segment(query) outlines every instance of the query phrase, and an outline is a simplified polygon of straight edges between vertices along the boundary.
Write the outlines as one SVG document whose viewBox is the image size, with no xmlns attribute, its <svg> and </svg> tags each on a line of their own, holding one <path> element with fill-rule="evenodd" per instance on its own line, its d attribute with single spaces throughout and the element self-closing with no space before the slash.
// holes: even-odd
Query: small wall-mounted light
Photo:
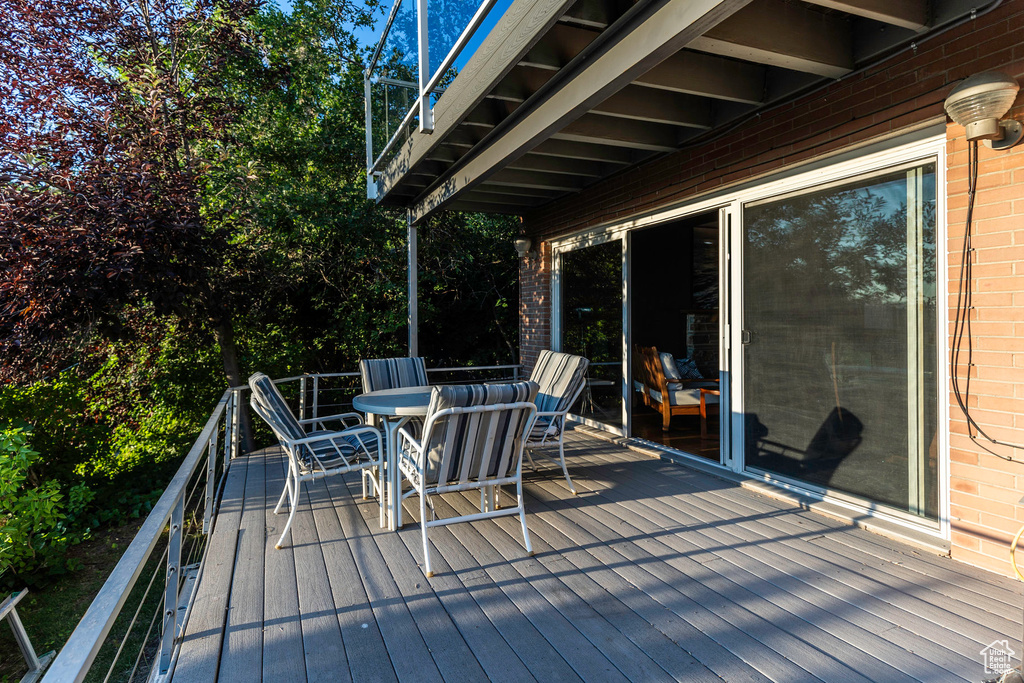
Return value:
<svg viewBox="0 0 1024 683">
<path fill-rule="evenodd" d="M 1007 149 L 1018 143 L 1024 136 L 1024 126 L 1018 121 L 1001 119 L 1009 110 L 1016 98 L 1020 86 L 1015 79 L 1001 72 L 985 72 L 967 78 L 951 91 L 943 104 L 947 114 L 957 123 L 964 127 L 969 141 L 983 140 L 992 149 Z"/>
<path fill-rule="evenodd" d="M 531 239 L 523 237 L 515 239 L 514 243 L 516 252 L 520 258 L 531 256 L 530 250 L 532 245 Z"/>
</svg>

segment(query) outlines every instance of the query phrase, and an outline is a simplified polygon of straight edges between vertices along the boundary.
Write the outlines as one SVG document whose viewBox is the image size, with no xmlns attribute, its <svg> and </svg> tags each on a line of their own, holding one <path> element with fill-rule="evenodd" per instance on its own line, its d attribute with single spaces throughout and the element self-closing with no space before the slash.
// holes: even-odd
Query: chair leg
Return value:
<svg viewBox="0 0 1024 683">
<path fill-rule="evenodd" d="M 523 533 L 525 546 L 528 556 L 533 556 L 534 552 L 531 544 L 527 527 L 525 512 L 525 505 L 522 484 L 521 474 L 517 481 L 517 498 L 519 514 Z"/>
<path fill-rule="evenodd" d="M 533 471 L 536 471 L 537 469 L 536 465 L 532 457 L 531 450 L 527 447 L 524 452 L 529 462 L 530 466 Z"/>
<path fill-rule="evenodd" d="M 298 505 L 299 483 L 296 477 L 295 484 L 295 494 L 291 501 L 291 509 L 287 521 L 280 537 L 275 546 L 276 549 L 282 549 L 285 536 L 288 532 L 297 510 Z"/>
<path fill-rule="evenodd" d="M 362 499 L 367 501 L 368 497 L 368 492 L 367 483 L 368 473 L 365 469 L 361 471 L 361 477 Z"/>
<path fill-rule="evenodd" d="M 290 505 L 294 506 L 294 502 L 291 490 L 291 481 L 293 477 L 293 467 L 290 461 L 289 462 L 288 470 L 286 474 L 286 480 L 285 485 L 278 502 L 274 509 L 274 514 L 279 514 L 281 507 L 284 502 L 286 495 L 288 496 Z"/>
<path fill-rule="evenodd" d="M 419 496 L 420 504 L 420 516 L 422 543 L 423 547 L 425 576 L 429 578 L 433 577 L 433 573 L 431 567 L 429 553 L 429 548 L 428 529 L 426 517 L 426 494 L 421 491 Z"/>
<path fill-rule="evenodd" d="M 671 411 L 663 406 L 662 413 L 663 421 L 662 430 L 667 433 L 670 429 Z"/>
<path fill-rule="evenodd" d="M 387 524 L 386 516 L 387 506 L 387 498 L 385 492 L 386 488 L 383 478 L 383 467 L 375 467 L 376 477 L 377 495 L 379 503 L 380 513 L 379 526 L 384 529 Z"/>
<path fill-rule="evenodd" d="M 564 455 L 564 433 L 560 434 L 559 443 L 559 451 L 561 468 L 566 479 L 569 489 L 573 495 L 577 495 L 577 492 L 568 473 Z"/>
</svg>

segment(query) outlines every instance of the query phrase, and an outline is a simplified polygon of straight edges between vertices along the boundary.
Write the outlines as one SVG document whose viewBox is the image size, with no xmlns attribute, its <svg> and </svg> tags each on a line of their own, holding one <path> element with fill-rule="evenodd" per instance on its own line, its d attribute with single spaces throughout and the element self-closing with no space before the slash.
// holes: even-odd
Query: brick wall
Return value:
<svg viewBox="0 0 1024 683">
<path fill-rule="evenodd" d="M 534 256 L 520 259 L 520 361 L 526 368 L 527 375 L 534 364 L 540 351 L 551 347 L 551 251 L 549 242 L 544 242 L 534 247 L 539 253 Z"/>
<path fill-rule="evenodd" d="M 522 361 L 530 366 L 538 351 L 550 345 L 550 248 L 542 240 L 635 216 L 777 172 L 783 168 L 874 142 L 928 124 L 943 116 L 942 102 L 955 81 L 983 70 L 1000 69 L 1024 81 L 1024 0 L 1008 0 L 995 11 L 892 57 L 886 62 L 751 119 L 726 136 L 662 158 L 608 180 L 524 218 L 525 232 L 541 243 L 542 259 L 522 264 L 521 337 Z M 1009 152 L 982 151 L 975 228 L 975 347 L 971 401 L 973 417 L 996 437 L 1024 444 L 1024 144 Z M 965 419 L 950 396 L 950 477 L 953 557 L 1006 574 L 1010 572 L 1006 551 L 1012 534 L 1024 521 L 1024 450 L 985 446 L 968 439 Z M 951 307 L 955 302 L 967 187 L 966 146 L 960 126 L 948 125 L 948 223 Z M 1024 120 L 1024 96 L 1010 115 Z M 990 453 L 988 449 L 1020 461 L 1011 462 Z"/>
<path fill-rule="evenodd" d="M 972 417 L 993 439 L 1024 444 L 1024 144 L 1000 153 L 980 145 L 979 175 L 972 231 L 973 261 L 973 306 L 972 319 L 973 367 L 962 366 L 957 374 L 964 379 L 970 370 L 971 383 L 968 405 Z M 971 440 L 967 423 L 951 392 L 950 401 L 950 512 L 952 520 L 952 556 L 1003 573 L 1009 573 L 1008 547 L 1013 535 L 1024 522 L 1024 450 Z M 966 216 L 968 179 L 967 144 L 960 126 L 950 125 L 947 130 L 947 198 L 948 204 L 949 314 L 952 328 Z M 1010 114 L 1024 120 L 1024 106 L 1017 106 Z M 1024 69 L 1017 69 L 1017 79 L 1024 78 Z"/>
</svg>

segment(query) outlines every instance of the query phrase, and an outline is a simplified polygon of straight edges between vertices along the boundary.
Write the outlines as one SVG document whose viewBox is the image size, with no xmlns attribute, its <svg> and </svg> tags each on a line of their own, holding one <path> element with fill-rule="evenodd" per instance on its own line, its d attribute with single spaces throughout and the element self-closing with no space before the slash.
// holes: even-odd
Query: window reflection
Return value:
<svg viewBox="0 0 1024 683">
<path fill-rule="evenodd" d="M 565 253 L 561 256 L 562 280 L 561 297 L 562 351 L 583 356 L 590 360 L 587 385 L 572 413 L 617 427 L 622 424 L 622 241 L 617 240 Z"/>
<path fill-rule="evenodd" d="M 751 342 L 744 347 L 744 384 L 746 465 L 850 493 L 928 517 L 937 517 L 937 435 L 935 239 L 935 168 L 932 164 L 745 207 L 744 326 Z"/>
</svg>

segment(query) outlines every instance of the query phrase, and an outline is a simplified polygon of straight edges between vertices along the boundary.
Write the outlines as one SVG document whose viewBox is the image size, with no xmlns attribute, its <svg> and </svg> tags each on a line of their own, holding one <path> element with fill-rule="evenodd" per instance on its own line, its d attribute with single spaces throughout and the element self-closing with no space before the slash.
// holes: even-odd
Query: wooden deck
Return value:
<svg viewBox="0 0 1024 683">
<path fill-rule="evenodd" d="M 515 517 L 432 529 L 436 576 L 427 581 L 418 565 L 421 555 L 416 512 L 407 505 L 406 527 L 397 534 L 378 528 L 376 501 L 361 501 L 356 477 L 317 482 L 304 495 L 288 549 L 272 547 L 286 518 L 271 513 L 283 484 L 283 457 L 275 448 L 232 462 L 209 556 L 174 675 L 174 682 L 287 681 L 664 681 L 980 681 L 986 678 L 980 651 L 994 641 L 1005 639 L 1018 651 L 1022 597 L 1018 584 L 759 495 L 729 482 L 582 435 L 573 435 L 568 461 L 580 496 L 569 495 L 564 481 L 550 466 L 528 476 L 528 521 L 536 557 L 526 557 Z M 480 499 L 449 494 L 437 513 L 468 512 Z"/>
</svg>

